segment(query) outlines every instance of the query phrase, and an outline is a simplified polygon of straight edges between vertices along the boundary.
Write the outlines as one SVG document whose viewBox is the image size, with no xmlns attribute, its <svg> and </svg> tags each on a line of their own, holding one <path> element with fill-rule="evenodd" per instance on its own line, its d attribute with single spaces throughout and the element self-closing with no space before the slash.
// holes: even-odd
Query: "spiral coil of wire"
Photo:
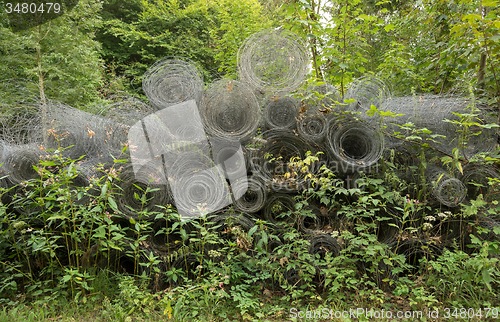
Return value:
<svg viewBox="0 0 500 322">
<path fill-rule="evenodd" d="M 246 84 L 234 80 L 222 79 L 210 85 L 203 97 L 202 103 L 200 107 L 200 112 L 204 124 L 209 134 L 216 137 L 224 137 L 244 141 L 253 136 L 259 125 L 261 118 L 260 108 L 257 100 L 251 89 Z"/>
<path fill-rule="evenodd" d="M 294 91 L 303 81 L 307 73 L 307 67 L 308 63 L 307 52 L 301 40 L 293 33 L 283 30 L 265 30 L 248 37 L 238 51 L 238 71 L 240 79 L 257 89 L 270 92 L 280 91 L 285 92 Z"/>
<path fill-rule="evenodd" d="M 195 100 L 200 103 L 203 87 L 203 79 L 201 74 L 195 66 L 195 65 L 183 59 L 171 58 L 166 58 L 157 62 L 150 67 L 143 76 L 143 80 L 142 87 L 144 92 L 153 106 L 160 109 L 190 100 Z"/>
</svg>

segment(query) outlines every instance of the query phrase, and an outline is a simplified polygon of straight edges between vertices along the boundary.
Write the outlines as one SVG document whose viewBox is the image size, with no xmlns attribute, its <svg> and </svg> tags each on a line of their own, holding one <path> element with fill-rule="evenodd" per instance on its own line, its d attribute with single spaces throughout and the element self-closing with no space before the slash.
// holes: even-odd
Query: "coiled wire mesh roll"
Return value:
<svg viewBox="0 0 500 322">
<path fill-rule="evenodd" d="M 285 217 L 287 212 L 294 211 L 296 202 L 294 199 L 294 195 L 282 193 L 273 193 L 268 196 L 266 204 L 262 210 L 262 215 L 265 220 L 271 223 L 276 223 L 282 221 L 288 221 Z"/>
<path fill-rule="evenodd" d="M 330 253 L 333 258 L 339 255 L 341 249 L 339 244 L 337 240 L 328 234 L 319 234 L 309 239 L 310 244 L 309 249 L 309 253 L 314 255 L 318 254 L 320 258 L 325 258 L 326 254 Z"/>
<path fill-rule="evenodd" d="M 0 115 L 0 140 L 12 144 L 23 144 L 38 143 L 42 142 L 42 138 L 41 117 L 39 107 L 33 104 L 23 106 L 11 107 Z"/>
<path fill-rule="evenodd" d="M 119 210 L 127 216 L 134 218 L 138 218 L 142 215 L 141 212 L 148 211 L 148 212 L 161 211 L 161 207 L 171 202 L 170 191 L 168 187 L 160 178 L 162 174 L 161 169 L 157 169 L 153 164 L 145 164 L 135 173 L 132 164 L 128 163 L 118 169 L 119 172 L 117 186 L 118 184 L 119 192 L 116 197 L 116 203 Z"/>
<path fill-rule="evenodd" d="M 443 249 L 441 244 L 437 243 L 434 241 L 421 238 L 415 238 L 410 238 L 394 242 L 391 246 L 392 250 L 396 253 L 405 256 L 407 263 L 413 266 L 413 271 L 418 269 L 421 259 L 425 259 L 430 260 L 437 257 L 441 254 Z"/>
<path fill-rule="evenodd" d="M 176 153 L 172 159 L 167 161 L 167 170 L 169 181 L 177 208 L 183 211 L 183 217 L 199 216 L 201 214 L 206 214 L 222 208 L 230 204 L 230 191 L 224 176 L 224 171 L 220 165 L 215 165 L 213 161 L 205 154 L 194 151 L 190 151 L 182 153 Z"/>
<path fill-rule="evenodd" d="M 344 97 L 344 100 L 353 100 L 355 101 L 348 104 L 347 109 L 351 111 L 360 112 L 364 113 L 370 109 L 371 105 L 375 105 L 379 109 L 383 104 L 391 95 L 389 87 L 380 79 L 374 76 L 366 76 L 355 80 L 350 85 Z"/>
<path fill-rule="evenodd" d="M 432 133 L 442 135 L 442 137 L 431 140 L 425 140 L 429 145 L 445 153 L 451 154 L 454 148 L 459 148 L 465 157 L 469 158 L 473 155 L 479 152 L 488 152 L 493 150 L 497 143 L 498 134 L 494 128 L 480 128 L 476 126 L 472 126 L 468 129 L 468 133 L 463 133 L 463 129 L 459 125 L 444 121 L 447 119 L 453 121 L 458 121 L 460 117 L 455 114 L 458 113 L 478 114 L 473 119 L 481 124 L 496 123 L 495 119 L 491 115 L 485 111 L 480 110 L 473 113 L 466 108 L 471 104 L 469 99 L 462 97 L 450 97 L 434 95 L 423 95 L 419 96 L 395 97 L 385 101 L 382 108 L 401 115 L 388 120 L 389 130 L 401 132 L 410 136 L 412 132 L 405 132 L 400 129 L 400 125 L 410 122 L 414 124 L 416 128 L 426 128 L 432 131 Z M 466 142 L 466 146 L 461 146 Z M 464 137 L 466 134 L 468 138 Z"/>
<path fill-rule="evenodd" d="M 155 112 L 156 109 L 137 98 L 130 96 L 115 96 L 110 99 L 114 102 L 101 108 L 100 115 L 101 115 L 115 122 L 126 125 L 131 126 L 133 125 L 146 116 Z"/>
<path fill-rule="evenodd" d="M 458 179 L 454 177 L 449 174 L 443 169 L 439 167 L 435 166 L 429 166 L 426 170 L 426 179 L 430 182 L 432 195 L 437 201 L 443 205 L 450 207 L 455 207 L 459 205 L 465 198 L 467 194 L 467 189 L 465 185 Z"/>
<path fill-rule="evenodd" d="M 307 50 L 298 36 L 288 31 L 275 29 L 273 30 L 265 30 L 257 33 L 246 39 L 238 52 L 238 70 L 240 79 L 255 88 L 264 91 L 272 92 L 281 91 L 292 91 L 298 87 L 306 77 L 309 60 L 307 54 Z"/>
<path fill-rule="evenodd" d="M 210 138 L 210 143 L 213 161 L 218 165 L 222 165 L 226 179 L 229 179 L 231 184 L 239 178 L 247 176 L 247 170 L 248 168 L 246 160 L 246 152 L 244 148 L 240 143 L 239 140 L 230 140 L 222 138 Z"/>
<path fill-rule="evenodd" d="M 263 181 L 256 176 L 252 176 L 250 177 L 241 179 L 232 184 L 231 188 L 233 192 L 233 204 L 236 209 L 244 213 L 256 213 L 264 207 L 266 203 L 267 199 L 267 190 Z M 234 198 L 234 196 L 242 196 L 239 198 Z"/>
<path fill-rule="evenodd" d="M 298 218 L 298 226 L 299 230 L 307 234 L 313 234 L 319 231 L 328 224 L 328 217 L 324 215 L 319 206 L 313 204 L 309 204 L 301 209 Z"/>
<path fill-rule="evenodd" d="M 324 140 L 328 131 L 328 122 L 326 117 L 321 113 L 309 113 L 304 115 L 299 116 L 297 124 L 297 131 L 300 136 L 304 139 L 311 142 L 320 143 Z"/>
<path fill-rule="evenodd" d="M 81 195 L 76 195 L 76 201 L 82 204 L 88 203 L 93 198 L 98 196 L 101 192 L 98 188 L 98 185 L 93 186 L 101 178 L 105 176 L 104 170 L 111 168 L 113 161 L 108 158 L 91 158 L 89 159 L 85 159 L 75 164 L 75 167 L 77 174 L 73 180 L 72 185 L 77 187 L 77 190 L 81 191 Z M 83 188 L 85 189 L 78 189 Z"/>
<path fill-rule="evenodd" d="M 308 87 L 306 92 L 304 93 L 301 102 L 300 112 L 297 119 L 297 131 L 300 136 L 306 140 L 311 142 L 320 143 L 324 140 L 328 131 L 328 121 L 326 115 L 339 105 L 340 95 L 337 89 L 332 85 L 325 83 L 326 84 L 317 85 Z"/>
<path fill-rule="evenodd" d="M 188 241 L 190 232 L 196 228 L 189 222 L 182 222 L 173 218 L 160 218 L 154 220 L 150 229 L 152 229 L 149 240 L 152 247 L 164 256 L 168 256 L 172 254 Z"/>
<path fill-rule="evenodd" d="M 246 214 L 240 213 L 236 213 L 229 211 L 221 211 L 207 216 L 207 222 L 210 229 L 216 232 L 220 235 L 227 238 L 232 239 L 238 235 L 233 233 L 230 231 L 235 228 L 239 228 L 244 232 L 248 232 L 255 224 L 254 220 Z"/>
<path fill-rule="evenodd" d="M 210 86 L 204 94 L 202 103 L 200 107 L 200 113 L 205 127 L 208 133 L 213 136 L 240 140 L 244 141 L 250 138 L 256 131 L 261 119 L 261 114 L 259 104 L 251 89 L 245 84 L 238 81 L 226 79 L 222 79 L 210 85 Z"/>
<path fill-rule="evenodd" d="M 367 122 L 350 119 L 343 120 L 335 118 L 331 118 L 328 128 L 328 133 L 326 138 L 328 151 L 332 158 L 331 166 L 338 172 L 343 173 L 350 173 L 362 169 L 366 169 L 376 164 L 382 156 L 384 149 L 384 135 L 377 129 L 371 126 Z"/>
<path fill-rule="evenodd" d="M 285 175 L 290 170 L 289 166 L 289 162 L 292 157 L 305 157 L 307 151 L 316 151 L 310 144 L 291 132 L 282 130 L 268 130 L 262 134 L 262 140 L 255 143 L 259 145 L 256 151 L 258 153 L 255 161 L 258 172 L 260 172 L 265 180 L 269 181 L 276 177 Z M 288 184 L 287 182 L 283 182 L 285 189 Z"/>
<path fill-rule="evenodd" d="M 494 167 L 486 165 L 480 164 L 467 164 L 463 169 L 463 175 L 459 178 L 467 188 L 467 197 L 469 200 L 473 200 L 477 198 L 481 193 L 485 200 L 498 200 L 500 193 L 496 187 L 496 189 L 492 186 L 489 185 L 489 178 L 500 178 L 500 174 L 496 170 Z"/>
<path fill-rule="evenodd" d="M 203 90 L 203 80 L 202 75 L 198 70 L 195 65 L 188 61 L 175 58 L 166 58 L 157 62 L 150 67 L 143 76 L 143 80 L 142 87 L 144 92 L 150 101 L 156 108 L 160 109 L 190 100 L 194 100 L 200 102 Z"/>
<path fill-rule="evenodd" d="M 101 117 L 59 103 L 51 102 L 46 108 L 46 115 L 44 118 L 44 130 L 47 134 L 47 141 L 48 147 L 54 149 L 65 148 L 65 155 L 75 159 L 84 155 L 90 157 L 107 155 L 111 149 L 119 149 L 126 141 L 128 127 Z"/>
<path fill-rule="evenodd" d="M 16 184 L 32 179 L 38 178 L 40 176 L 34 168 L 39 162 L 41 158 L 45 153 L 35 144 L 26 144 L 22 145 L 11 146 L 7 155 L 5 156 L 4 167 L 10 181 Z"/>
<path fill-rule="evenodd" d="M 272 96 L 268 101 L 264 108 L 264 120 L 268 129 L 294 129 L 296 126 L 299 109 L 299 101 L 292 97 L 286 96 Z"/>
</svg>

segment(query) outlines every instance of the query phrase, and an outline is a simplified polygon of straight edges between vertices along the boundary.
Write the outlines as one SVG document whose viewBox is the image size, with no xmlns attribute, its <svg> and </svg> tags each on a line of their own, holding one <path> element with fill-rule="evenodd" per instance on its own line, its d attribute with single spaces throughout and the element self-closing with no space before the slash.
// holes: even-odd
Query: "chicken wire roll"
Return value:
<svg viewBox="0 0 500 322">
<path fill-rule="evenodd" d="M 222 138 L 215 138 L 213 137 L 209 139 L 211 148 L 212 157 L 216 165 L 221 165 L 224 170 L 224 175 L 231 183 L 240 178 L 246 178 L 247 174 L 246 153 L 245 148 L 240 144 L 239 140 L 233 140 Z"/>
<path fill-rule="evenodd" d="M 153 113 L 157 110 L 150 105 L 134 97 L 130 96 L 118 96 L 110 98 L 114 101 L 113 102 L 101 108 L 100 115 L 101 115 L 115 122 L 126 125 L 131 126 L 148 115 Z"/>
<path fill-rule="evenodd" d="M 233 204 L 236 209 L 244 213 L 256 213 L 262 209 L 265 205 L 267 200 L 267 189 L 264 183 L 256 176 L 252 176 L 247 178 L 242 178 L 231 185 L 232 192 L 233 198 Z"/>
<path fill-rule="evenodd" d="M 328 120 L 323 114 L 319 113 L 309 113 L 299 117 L 297 124 L 297 131 L 300 136 L 305 140 L 316 143 L 321 142 L 324 140 L 328 131 Z"/>
<path fill-rule="evenodd" d="M 203 80 L 202 75 L 193 63 L 183 60 L 175 58 L 166 58 L 157 62 L 150 67 L 143 76 L 143 80 L 142 87 L 144 92 L 154 107 L 160 109 L 191 100 L 195 100 L 198 104 L 200 102 L 203 90 Z"/>
<path fill-rule="evenodd" d="M 52 102 L 46 108 L 46 114 L 44 117 L 44 130 L 47 136 L 46 141 L 49 148 L 54 149 L 65 149 L 64 154 L 71 158 L 78 158 L 84 155 L 91 157 L 105 155 L 116 146 L 121 144 L 125 139 L 125 135 L 126 129 L 121 125 L 113 122 L 109 120 L 87 112 L 58 103 Z"/>
<path fill-rule="evenodd" d="M 314 255 L 318 255 L 322 260 L 327 254 L 331 254 L 332 257 L 336 257 L 340 254 L 341 248 L 337 240 L 338 239 L 333 238 L 330 234 L 318 234 L 318 235 L 311 237 L 309 241 L 310 245 L 308 250 L 310 254 Z"/>
<path fill-rule="evenodd" d="M 294 129 L 296 126 L 299 109 L 299 104 L 298 100 L 288 96 L 272 96 L 269 100 L 265 106 L 264 111 L 264 119 L 267 129 Z"/>
<path fill-rule="evenodd" d="M 486 165 L 480 164 L 467 164 L 463 169 L 463 175 L 459 178 L 463 182 L 467 189 L 467 197 L 469 200 L 473 200 L 477 198 L 480 194 L 487 200 L 493 200 L 498 199 L 499 191 L 492 186 L 489 183 L 490 178 L 495 179 L 499 179 L 500 175 L 494 167 Z"/>
<path fill-rule="evenodd" d="M 304 80 L 307 74 L 309 61 L 306 48 L 300 38 L 296 35 L 288 31 L 275 29 L 261 31 L 247 38 L 238 51 L 238 70 L 240 79 L 254 88 L 261 91 L 273 93 L 279 91 L 287 92 L 292 91 L 298 87 Z"/>
<path fill-rule="evenodd" d="M 34 179 L 40 176 L 34 168 L 38 164 L 45 153 L 35 144 L 25 144 L 23 145 L 19 145 L 11 146 L 8 153 L 4 159 L 4 168 L 9 180 L 13 183 L 17 184 L 29 180 Z"/>
<path fill-rule="evenodd" d="M 0 140 L 13 144 L 23 144 L 38 143 L 42 142 L 42 138 L 41 115 L 39 107 L 35 105 L 27 105 L 25 106 L 17 106 L 11 107 L 0 115 Z"/>
<path fill-rule="evenodd" d="M 161 211 L 161 207 L 171 202 L 170 191 L 168 186 L 164 184 L 162 180 L 158 179 L 162 174 L 163 169 L 157 169 L 156 164 L 152 163 L 143 165 L 139 171 L 134 171 L 132 164 L 128 163 L 123 168 L 119 169 L 119 172 L 117 184 L 119 189 L 116 199 L 116 203 L 119 210 L 127 216 L 138 219 L 144 212 L 157 211 Z"/>
<path fill-rule="evenodd" d="M 352 119 L 344 120 L 332 118 L 329 123 L 326 143 L 328 151 L 332 158 L 330 163 L 330 167 L 335 169 L 336 172 L 345 173 L 350 173 L 361 170 L 366 170 L 375 165 L 382 156 L 385 145 L 384 136 L 379 130 L 372 127 L 369 123 Z"/>
<path fill-rule="evenodd" d="M 401 132 L 402 135 L 411 135 L 411 131 L 405 131 L 401 129 L 401 125 L 407 123 L 411 123 L 417 128 L 425 128 L 440 136 L 425 140 L 430 146 L 445 153 L 450 154 L 454 148 L 459 148 L 460 152 L 468 159 L 478 152 L 488 152 L 493 151 L 497 143 L 498 134 L 495 128 L 476 126 L 472 126 L 468 128 L 466 133 L 462 127 L 458 124 L 460 118 L 457 113 L 466 113 L 472 116 L 474 121 L 485 126 L 487 124 L 496 123 L 495 119 L 490 114 L 478 109 L 471 113 L 469 109 L 471 103 L 469 99 L 462 97 L 431 95 L 421 95 L 417 96 L 396 97 L 388 99 L 384 103 L 382 109 L 393 112 L 398 114 L 398 116 L 387 120 L 389 131 L 396 132 Z"/>
<path fill-rule="evenodd" d="M 467 194 L 467 187 L 458 179 L 450 175 L 442 168 L 435 166 L 429 166 L 426 172 L 426 177 L 431 186 L 431 194 L 440 204 L 450 207 L 457 207 L 465 198 Z"/>
<path fill-rule="evenodd" d="M 231 203 L 230 193 L 228 185 L 224 176 L 224 171 L 221 165 L 217 165 L 207 156 L 202 153 L 191 152 L 176 153 L 174 157 L 169 157 L 167 161 L 167 170 L 169 183 L 173 194 L 175 205 L 183 219 L 197 217 L 208 214 L 223 208 Z"/>
<path fill-rule="evenodd" d="M 245 84 L 238 81 L 226 79 L 222 79 L 212 84 L 207 90 L 203 96 L 203 100 L 200 108 L 200 112 L 203 122 L 208 134 L 215 137 L 221 137 L 243 141 L 247 140 L 253 136 L 259 125 L 261 118 L 260 108 L 257 100 L 251 89 Z"/>
<path fill-rule="evenodd" d="M 265 182 L 272 183 L 273 190 L 289 190 L 296 191 L 303 182 L 296 177 L 287 178 L 286 174 L 291 172 L 291 159 L 295 157 L 302 159 L 306 156 L 307 151 L 315 151 L 314 147 L 298 136 L 288 131 L 280 130 L 269 130 L 262 134 L 263 140 L 259 142 L 260 146 L 257 151 L 257 156 L 254 160 L 255 171 L 261 174 Z"/>
<path fill-rule="evenodd" d="M 296 202 L 293 194 L 277 193 L 273 193 L 268 196 L 265 206 L 262 210 L 262 215 L 264 219 L 270 223 L 276 223 L 282 221 L 290 221 L 291 219 L 288 215 L 288 213 L 294 211 Z"/>
<path fill-rule="evenodd" d="M 353 100 L 353 102 L 348 103 L 347 109 L 356 112 L 362 112 L 362 114 L 371 109 L 372 104 L 378 108 L 379 108 L 383 105 L 384 101 L 391 97 L 391 93 L 389 87 L 379 78 L 372 76 L 367 76 L 358 79 L 352 82 L 344 96 L 344 100 Z"/>
</svg>

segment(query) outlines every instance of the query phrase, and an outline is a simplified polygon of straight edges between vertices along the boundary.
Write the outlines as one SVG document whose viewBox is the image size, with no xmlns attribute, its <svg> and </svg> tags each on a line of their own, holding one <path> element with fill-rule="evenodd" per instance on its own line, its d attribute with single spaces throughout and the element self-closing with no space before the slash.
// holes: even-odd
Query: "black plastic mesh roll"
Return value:
<svg viewBox="0 0 500 322">
<path fill-rule="evenodd" d="M 314 255 L 319 254 L 320 258 L 324 258 L 327 254 L 331 254 L 332 257 L 338 256 L 340 253 L 340 246 L 337 240 L 328 234 L 320 234 L 315 236 L 314 236 L 309 240 L 310 242 L 309 253 Z"/>
<path fill-rule="evenodd" d="M 444 169 L 437 167 L 429 166 L 426 172 L 426 176 L 431 186 L 431 192 L 433 197 L 440 203 L 446 206 L 451 207 L 455 207 L 459 205 L 465 198 L 467 194 L 467 189 L 465 185 L 458 179 L 454 177 L 447 173 Z"/>
<path fill-rule="evenodd" d="M 264 182 L 257 177 L 252 176 L 250 177 L 241 179 L 236 181 L 231 187 L 233 192 L 233 196 L 242 196 L 239 198 L 233 199 L 233 203 L 236 209 L 244 213 L 255 213 L 262 209 L 266 203 L 267 199 L 267 190 L 265 186 Z"/>
<path fill-rule="evenodd" d="M 302 83 L 306 76 L 308 71 L 307 69 L 309 60 L 307 55 L 307 51 L 301 40 L 294 34 L 288 31 L 282 30 L 264 30 L 246 39 L 238 53 L 238 69 L 241 80 L 260 90 L 272 92 L 281 91 L 291 91 L 295 89 Z"/>
<path fill-rule="evenodd" d="M 161 211 L 160 207 L 170 203 L 170 192 L 168 186 L 164 184 L 164 181 L 160 181 L 161 171 L 155 167 L 146 164 L 135 173 L 131 164 L 127 164 L 120 169 L 117 183 L 119 190 L 116 199 L 117 208 L 126 215 L 137 219 L 142 211 Z"/>
<path fill-rule="evenodd" d="M 179 59 L 171 58 L 167 58 L 157 62 L 147 70 L 143 77 L 143 82 L 142 86 L 143 90 L 150 101 L 156 108 L 160 109 L 183 102 L 190 100 L 196 100 L 199 104 L 203 89 L 203 79 L 201 74 L 198 70 L 192 63 Z"/>
<path fill-rule="evenodd" d="M 234 139 L 238 139 L 244 141 L 250 138 L 256 131 L 261 119 L 261 114 L 258 102 L 251 89 L 245 84 L 238 81 L 226 79 L 222 79 L 210 85 L 204 95 L 200 110 L 203 122 L 209 134 L 216 137 L 221 137 Z"/>
<path fill-rule="evenodd" d="M 287 96 L 272 96 L 264 107 L 264 118 L 266 125 L 267 129 L 292 129 L 296 127 L 297 120 L 299 109 L 299 102 L 295 99 L 291 97 Z"/>
<path fill-rule="evenodd" d="M 337 172 L 344 173 L 352 172 L 356 170 L 369 168 L 377 163 L 382 156 L 384 149 L 384 136 L 380 131 L 372 127 L 367 122 L 352 120 L 346 120 L 342 121 L 337 119 L 332 119 L 329 124 L 328 132 L 326 140 L 328 149 L 333 159 L 331 166 L 336 168 Z"/>
</svg>

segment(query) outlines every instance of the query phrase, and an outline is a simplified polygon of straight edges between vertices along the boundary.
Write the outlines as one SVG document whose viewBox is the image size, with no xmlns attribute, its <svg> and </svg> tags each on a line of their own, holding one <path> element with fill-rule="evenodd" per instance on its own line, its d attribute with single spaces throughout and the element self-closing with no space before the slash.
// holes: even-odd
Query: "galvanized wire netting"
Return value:
<svg viewBox="0 0 500 322">
<path fill-rule="evenodd" d="M 426 176 L 431 186 L 431 192 L 434 197 L 440 203 L 446 206 L 450 207 L 454 207 L 458 206 L 465 198 L 467 194 L 467 189 L 465 185 L 458 179 L 454 177 L 441 168 L 436 166 L 429 166 L 426 171 Z"/>
<path fill-rule="evenodd" d="M 348 104 L 347 108 L 352 111 L 359 112 L 365 112 L 370 109 L 372 104 L 378 108 L 389 98 L 392 96 L 389 88 L 386 83 L 382 80 L 373 76 L 367 76 L 355 80 L 350 84 L 348 89 L 344 96 L 344 100 L 348 100 Z"/>
<path fill-rule="evenodd" d="M 68 106 L 58 103 L 53 102 L 44 107 L 45 111 L 42 111 L 43 128 L 45 137 L 44 140 L 48 148 L 53 149 L 64 149 L 66 155 L 75 159 L 83 155 L 90 157 L 94 157 L 106 155 L 115 150 L 120 151 L 121 147 L 127 142 L 127 136 L 128 126 L 114 122 L 108 119 Z"/>
<path fill-rule="evenodd" d="M 0 116 L 0 140 L 12 144 L 20 144 L 39 143 L 42 141 L 41 116 L 39 107 L 35 104 L 29 104 L 22 106 L 18 106 L 5 111 Z"/>
<path fill-rule="evenodd" d="M 233 202 L 236 209 L 244 213 L 256 213 L 262 209 L 265 205 L 267 201 L 267 189 L 263 181 L 256 176 L 252 176 L 247 178 L 241 179 L 237 181 L 233 184 L 231 188 L 234 196 L 241 196 L 238 198 L 234 197 Z"/>
<path fill-rule="evenodd" d="M 496 123 L 496 120 L 491 117 L 486 111 L 479 110 L 471 111 L 469 105 L 473 103 L 469 99 L 462 97 L 449 97 L 434 95 L 424 95 L 420 96 L 394 97 L 389 99 L 384 102 L 382 108 L 389 111 L 399 114 L 399 116 L 388 120 L 390 131 L 397 131 L 401 133 L 410 135 L 410 130 L 401 130 L 401 125 L 408 123 L 412 123 L 415 128 L 425 128 L 431 131 L 434 136 L 431 138 L 427 135 L 427 142 L 433 147 L 446 153 L 450 153 L 455 148 L 459 148 L 464 156 L 468 158 L 479 152 L 485 152 L 492 151 L 497 143 L 497 132 L 495 128 L 484 128 L 474 125 L 468 127 L 464 127 L 457 123 L 461 119 L 457 113 L 462 114 L 465 121 L 470 123 L 475 122 L 482 124 Z"/>
<path fill-rule="evenodd" d="M 45 153 L 35 144 L 25 144 L 21 145 L 17 145 L 9 147 L 8 151 L 4 156 L 4 167 L 7 174 L 8 172 L 8 179 L 13 183 L 17 184 L 28 180 L 37 178 L 38 174 L 34 167 L 34 166 L 38 165 L 39 161 Z"/>
<path fill-rule="evenodd" d="M 293 129 L 296 127 L 297 119 L 299 111 L 299 101 L 293 98 L 288 96 L 274 96 L 269 99 L 264 108 L 264 120 L 266 124 L 266 128 L 271 129 Z"/>
<path fill-rule="evenodd" d="M 183 102 L 190 100 L 196 100 L 199 104 L 203 90 L 203 79 L 201 74 L 193 63 L 184 60 L 173 58 L 166 58 L 155 63 L 147 70 L 143 77 L 143 83 L 142 87 L 144 92 L 153 106 L 160 109 Z"/>
<path fill-rule="evenodd" d="M 384 135 L 376 128 L 372 127 L 369 123 L 352 119 L 346 119 L 342 120 L 336 119 L 332 119 L 329 124 L 327 138 L 326 136 L 328 150 L 336 164 L 336 171 L 342 173 L 348 173 L 356 170 L 368 168 L 377 163 L 382 156 L 384 149 Z"/>
<path fill-rule="evenodd" d="M 259 217 L 278 226 L 283 221 L 293 224 L 311 241 L 310 253 L 322 256 L 339 254 L 339 241 L 324 232 L 340 225 L 335 211 L 316 201 L 297 210 L 295 197 L 311 186 L 301 173 L 305 168 L 308 175 L 315 175 L 317 167 L 294 163 L 311 153 L 324 152 L 319 161 L 343 179 L 347 189 L 355 188 L 364 193 L 367 188 L 356 183 L 365 181 L 362 172 L 370 172 L 383 156 L 398 177 L 429 192 L 428 205 L 452 209 L 482 193 L 487 200 L 496 200 L 498 192 L 489 186 L 488 178 L 499 178 L 498 170 L 484 166 L 466 166 L 462 176 L 456 178 L 441 168 L 429 166 L 424 174 L 423 157 L 437 158 L 435 154 L 424 155 L 428 147 L 410 142 L 417 139 L 411 130 L 403 130 L 399 126 L 411 122 L 417 128 L 426 128 L 439 136 L 424 138 L 423 142 L 449 155 L 458 146 L 466 157 L 495 149 L 497 137 L 495 129 L 475 126 L 465 129 L 454 123 L 470 104 L 467 99 L 431 95 L 393 98 L 385 82 L 371 76 L 355 80 L 342 99 L 335 86 L 327 84 L 309 87 L 299 95 L 291 94 L 303 82 L 308 69 L 308 58 L 302 43 L 294 34 L 280 30 L 267 30 L 248 38 L 238 53 L 239 81 L 225 79 L 209 84 L 204 92 L 201 74 L 192 63 L 178 59 L 164 59 L 151 66 L 144 75 L 143 88 L 149 103 L 130 97 L 116 97 L 96 115 L 55 102 L 13 111 L 0 117 L 0 179 L 0 186 L 6 187 L 39 177 L 33 166 L 51 150 L 63 151 L 63 155 L 77 159 L 75 186 L 90 187 L 94 178 L 102 177 L 98 163 L 106 163 L 104 169 L 118 169 L 116 199 L 119 217 L 126 226 L 130 217 L 139 218 L 141 213 L 154 210 L 163 211 L 163 206 L 173 204 L 184 219 L 210 214 L 209 221 L 219 234 L 231 239 L 234 225 L 248 232 Z M 413 261 L 428 254 L 423 250 L 431 244 L 408 239 L 399 233 L 403 228 L 397 208 L 390 206 L 379 211 L 375 225 L 377 238 Z M 153 234 L 148 240 L 155 252 L 166 253 L 175 251 L 184 240 L 178 233 L 170 231 L 171 223 L 164 219 L 144 218 L 153 221 Z M 195 270 L 202 260 L 188 253 L 167 261 L 170 267 Z M 365 114 L 373 106 L 403 115 L 386 119 L 383 125 Z M 120 156 L 125 145 L 130 152 L 124 167 L 113 165 L 113 157 Z M 492 122 L 485 113 L 474 111 L 473 120 L 484 124 Z M 33 214 L 39 212 L 39 208 L 19 207 L 15 211 Z M 442 229 L 454 234 L 454 226 L 444 221 Z M 290 280 L 298 278 L 297 271 L 290 270 L 285 273 Z M 101 192 L 91 189 L 87 194 L 98 196 Z M 343 99 L 353 101 L 344 105 L 338 103 Z M 90 202 L 91 198 L 81 198 L 79 202 Z M 386 136 L 397 130 L 399 135 Z M 388 126 L 385 134 L 381 125 Z M 429 134 L 416 131 L 424 137 Z"/>
<path fill-rule="evenodd" d="M 238 53 L 238 70 L 240 79 L 255 88 L 264 91 L 273 93 L 277 91 L 287 92 L 296 89 L 303 81 L 308 71 L 308 67 L 309 61 L 305 47 L 300 39 L 294 34 L 288 31 L 287 30 L 265 30 L 257 33 L 245 40 Z"/>
<path fill-rule="evenodd" d="M 152 106 L 147 104 L 141 100 L 137 98 L 130 96 L 115 96 L 110 98 L 113 102 L 102 107 L 100 114 L 101 115 L 115 122 L 126 125 L 131 126 L 145 117 L 150 114 L 152 114 L 157 110 Z"/>
<path fill-rule="evenodd" d="M 200 112 L 204 124 L 209 135 L 220 137 L 236 139 L 244 141 L 253 136 L 259 125 L 261 116 L 260 108 L 257 100 L 251 89 L 246 84 L 233 80 L 224 79 L 211 84 L 203 96 L 203 100 L 200 108 Z"/>
</svg>

